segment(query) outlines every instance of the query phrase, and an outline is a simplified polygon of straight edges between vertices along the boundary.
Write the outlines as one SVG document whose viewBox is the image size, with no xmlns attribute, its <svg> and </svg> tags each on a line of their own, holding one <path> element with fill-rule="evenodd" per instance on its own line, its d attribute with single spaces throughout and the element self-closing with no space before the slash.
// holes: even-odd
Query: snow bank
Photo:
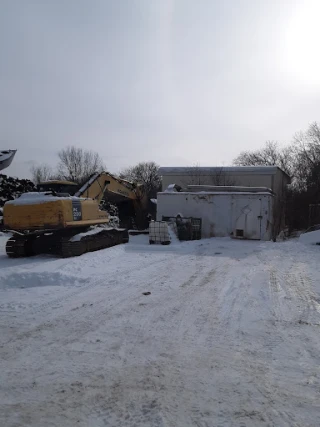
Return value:
<svg viewBox="0 0 320 427">
<path fill-rule="evenodd" d="M 0 285 L 0 289 L 9 289 L 18 288 L 22 289 L 27 288 L 32 288 L 50 286 L 67 286 L 65 285 L 79 286 L 84 283 L 86 279 L 73 275 L 67 274 L 60 272 L 11 272 L 10 274 L 1 278 Z"/>
<path fill-rule="evenodd" d="M 69 240 L 73 242 L 80 241 L 82 237 L 98 234 L 103 229 L 99 228 L 94 228 L 92 229 L 91 229 L 86 232 L 80 233 L 72 237 L 72 238 Z"/>
<path fill-rule="evenodd" d="M 169 223 L 168 225 L 170 238 L 171 240 L 171 244 L 179 244 L 180 242 L 177 236 L 177 228 L 175 223 Z"/>
<path fill-rule="evenodd" d="M 299 240 L 302 243 L 307 244 L 311 244 L 315 245 L 316 244 L 320 244 L 320 230 L 314 230 L 316 231 L 307 232 L 300 235 Z"/>
<path fill-rule="evenodd" d="M 80 199 L 76 197 L 72 196 L 66 197 L 61 197 L 53 196 L 50 192 L 49 194 L 45 192 L 30 192 L 28 193 L 22 194 L 21 196 L 14 200 L 7 202 L 7 204 L 14 205 L 28 205 L 45 203 L 60 200 L 86 200 L 84 199 Z"/>
<path fill-rule="evenodd" d="M 144 234 L 139 234 L 141 235 L 130 235 L 129 239 L 129 243 L 125 245 L 126 247 L 126 249 L 136 245 L 142 245 L 149 249 L 149 246 L 151 250 L 151 248 L 149 244 L 149 236 Z"/>
</svg>

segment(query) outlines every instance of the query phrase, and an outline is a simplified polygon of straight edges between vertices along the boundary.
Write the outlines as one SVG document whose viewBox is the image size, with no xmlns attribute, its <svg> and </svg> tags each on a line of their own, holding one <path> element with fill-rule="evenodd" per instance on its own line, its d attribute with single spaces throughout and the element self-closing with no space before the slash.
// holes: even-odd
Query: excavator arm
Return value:
<svg viewBox="0 0 320 427">
<path fill-rule="evenodd" d="M 78 191 L 74 196 L 79 197 L 90 198 L 96 200 L 99 204 L 104 196 L 105 192 L 110 192 L 131 200 L 141 200 L 143 192 L 141 190 L 141 186 L 135 184 L 119 178 L 117 178 L 110 174 L 105 172 L 96 173 L 90 177 L 90 178 Z"/>
<path fill-rule="evenodd" d="M 147 196 L 141 184 L 136 184 L 114 176 L 106 172 L 94 173 L 90 178 L 80 189 L 74 196 L 79 197 L 94 199 L 100 204 L 105 194 L 114 194 L 118 200 L 128 200 L 132 201 L 134 210 L 135 211 L 137 224 L 143 225 L 144 221 L 144 211 L 147 206 Z"/>
</svg>

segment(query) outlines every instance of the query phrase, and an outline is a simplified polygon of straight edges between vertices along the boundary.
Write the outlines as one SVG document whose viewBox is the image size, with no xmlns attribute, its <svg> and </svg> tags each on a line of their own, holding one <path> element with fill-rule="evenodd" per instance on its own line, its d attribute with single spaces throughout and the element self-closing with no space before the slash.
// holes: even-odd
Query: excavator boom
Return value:
<svg viewBox="0 0 320 427">
<path fill-rule="evenodd" d="M 100 203 L 106 191 L 122 196 L 128 199 L 135 200 L 141 196 L 141 194 L 139 191 L 139 186 L 125 180 L 116 177 L 106 172 L 102 172 L 93 174 L 90 178 L 79 190 L 75 195 L 77 197 L 82 197 L 91 198 L 98 201 Z"/>
</svg>

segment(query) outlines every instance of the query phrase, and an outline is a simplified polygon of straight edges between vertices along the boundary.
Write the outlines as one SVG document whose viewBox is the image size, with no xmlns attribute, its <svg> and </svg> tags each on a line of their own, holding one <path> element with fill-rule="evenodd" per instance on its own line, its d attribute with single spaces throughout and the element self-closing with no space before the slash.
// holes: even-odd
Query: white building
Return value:
<svg viewBox="0 0 320 427">
<path fill-rule="evenodd" d="M 227 185 L 253 187 L 264 187 L 271 188 L 274 193 L 280 193 L 284 187 L 290 183 L 290 177 L 278 167 L 274 166 L 256 166 L 244 167 L 239 166 L 235 167 L 161 167 L 158 172 L 162 178 L 162 192 L 170 185 L 174 183 L 184 188 L 191 184 L 200 185 Z"/>
<path fill-rule="evenodd" d="M 252 191 L 248 188 L 237 189 L 239 190 L 233 190 L 190 192 L 164 192 L 158 193 L 157 200 L 157 220 L 159 221 L 174 217 L 180 214 L 185 217 L 201 218 L 202 222 L 201 232 L 203 238 L 231 236 L 240 238 L 262 240 L 271 240 L 273 233 L 273 209 L 274 195 L 267 189 L 256 189 Z"/>
<path fill-rule="evenodd" d="M 272 221 L 273 225 L 273 238 L 285 227 L 285 194 L 287 186 L 290 184 L 290 177 L 278 167 L 274 166 L 253 166 L 245 167 L 238 166 L 234 167 L 162 167 L 158 170 L 162 180 L 162 192 L 171 184 L 177 184 L 187 191 L 190 189 L 189 185 L 233 186 L 254 187 L 263 187 L 271 189 L 273 193 L 273 217 Z"/>
</svg>

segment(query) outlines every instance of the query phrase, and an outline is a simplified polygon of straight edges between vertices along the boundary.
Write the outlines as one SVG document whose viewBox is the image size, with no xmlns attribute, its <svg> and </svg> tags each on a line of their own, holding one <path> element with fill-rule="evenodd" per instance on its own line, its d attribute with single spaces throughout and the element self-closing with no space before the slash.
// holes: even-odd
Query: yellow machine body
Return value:
<svg viewBox="0 0 320 427">
<path fill-rule="evenodd" d="M 51 230 L 62 229 L 70 227 L 87 227 L 93 225 L 108 223 L 109 219 L 108 213 L 99 209 L 99 205 L 96 200 L 76 198 L 58 198 L 47 196 L 48 201 L 41 201 L 41 203 L 35 198 L 33 203 L 17 204 L 15 201 L 6 203 L 4 207 L 4 225 L 6 229 L 21 231 L 31 230 Z"/>
</svg>

